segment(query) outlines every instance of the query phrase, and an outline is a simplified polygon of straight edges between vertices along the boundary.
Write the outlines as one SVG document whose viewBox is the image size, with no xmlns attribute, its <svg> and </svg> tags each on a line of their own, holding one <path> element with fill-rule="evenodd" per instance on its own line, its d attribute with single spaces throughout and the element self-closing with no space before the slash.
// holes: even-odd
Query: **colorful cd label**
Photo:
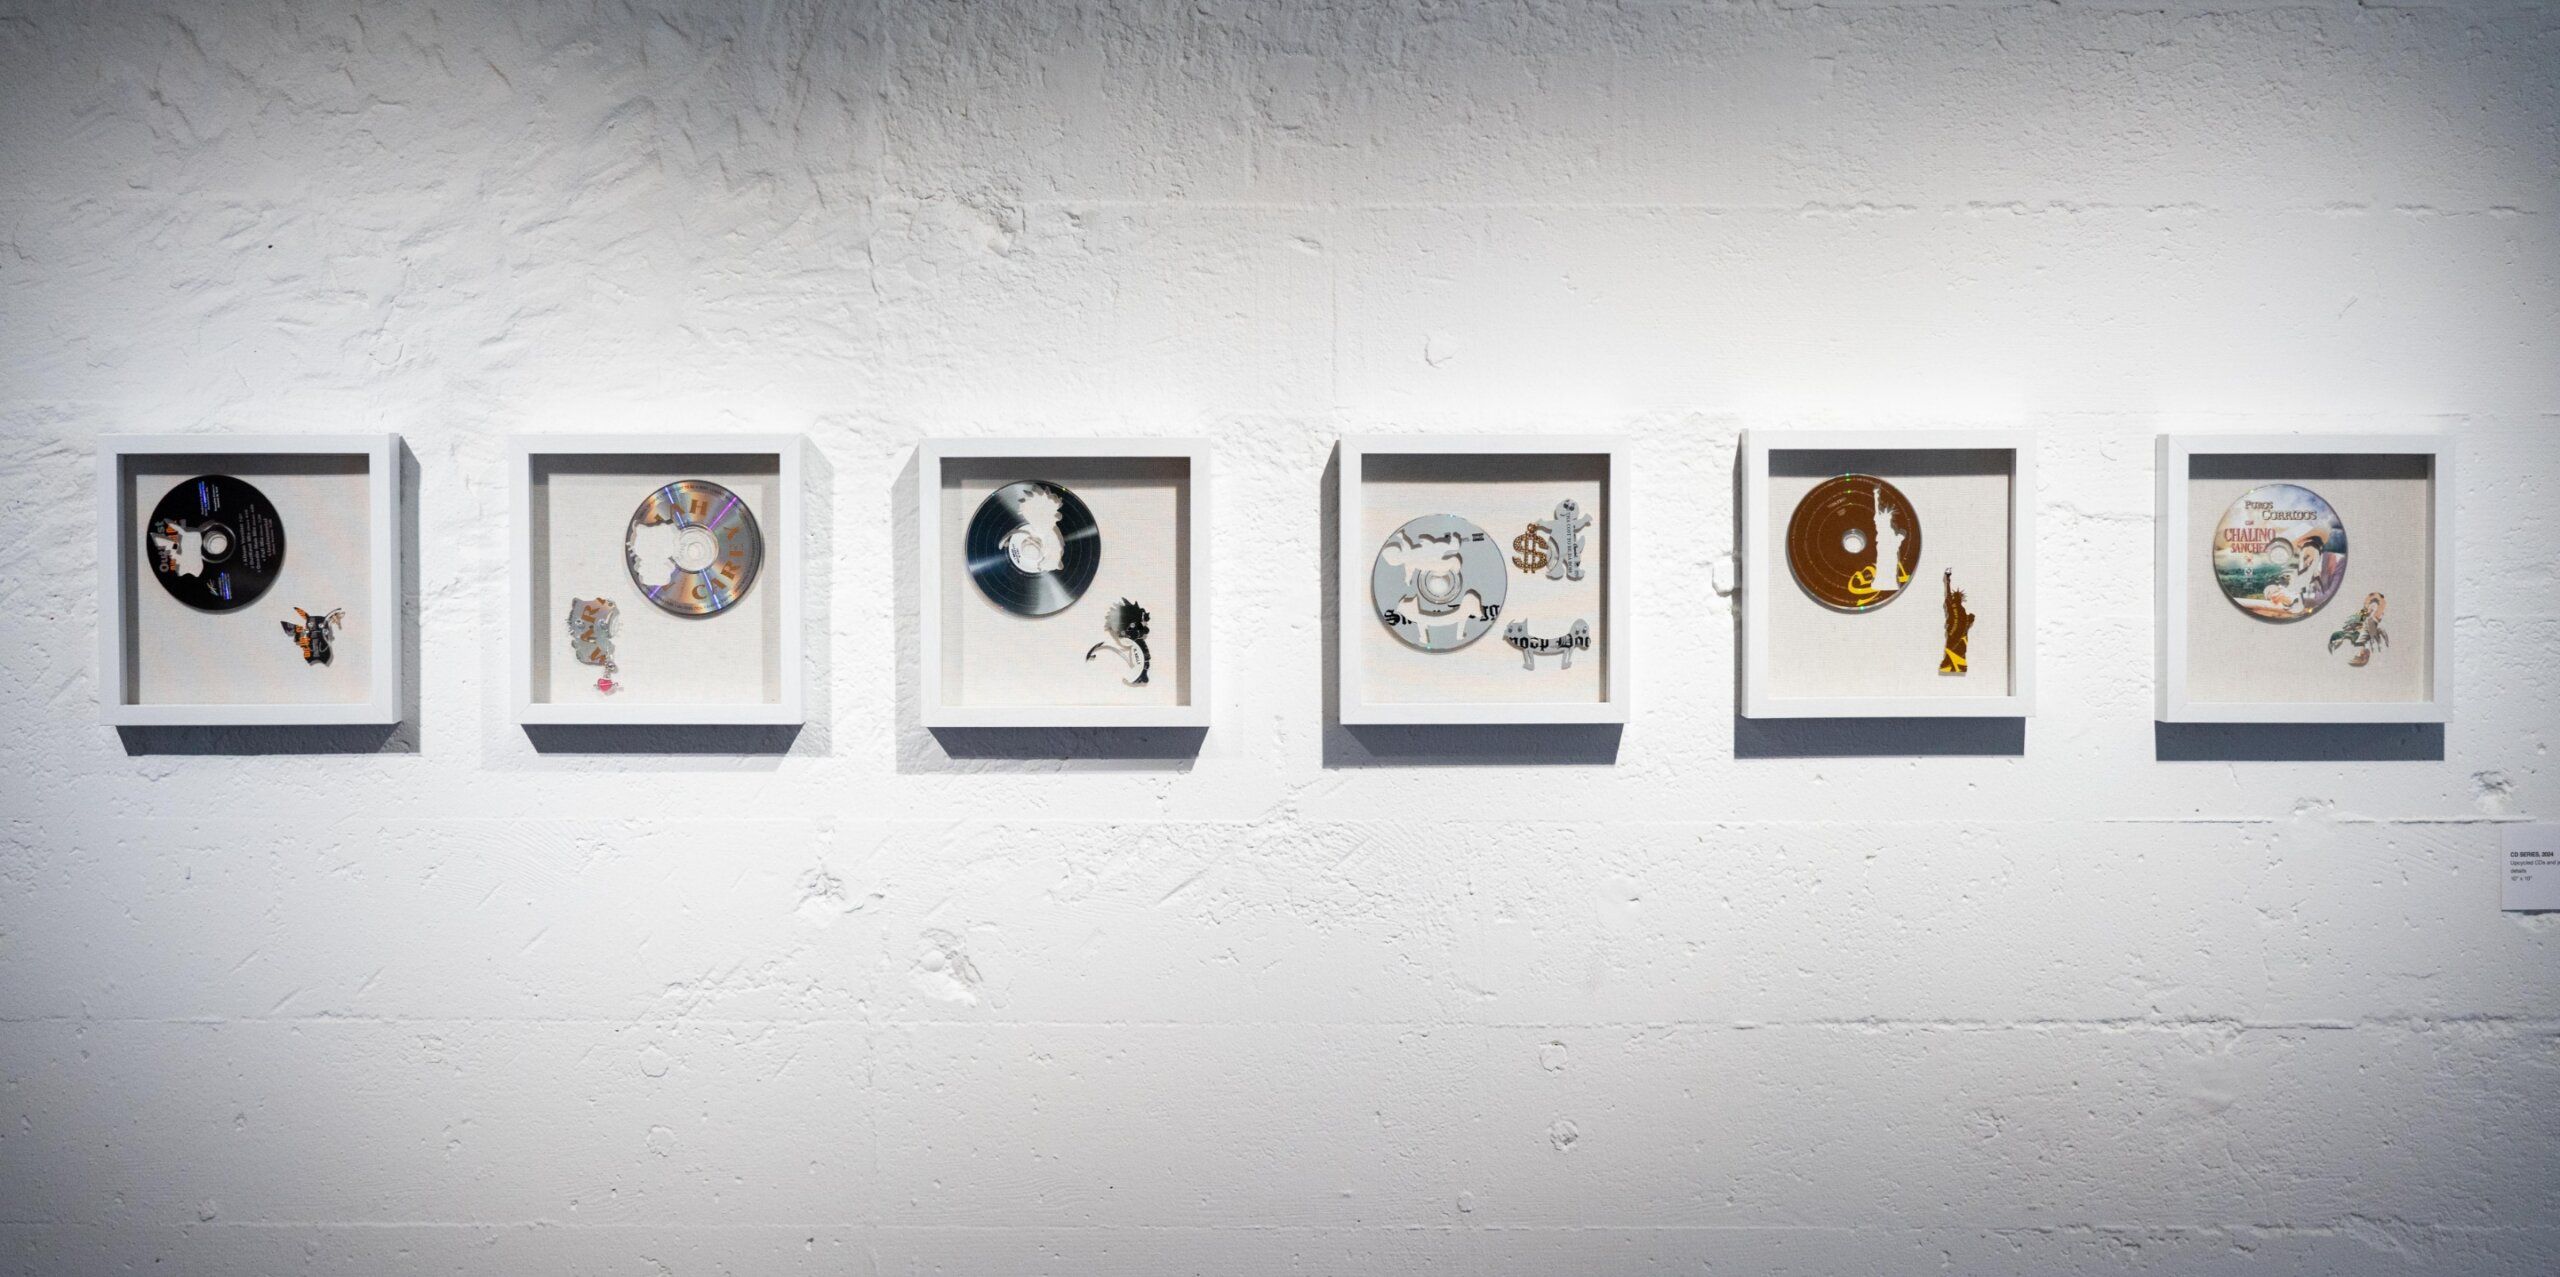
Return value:
<svg viewBox="0 0 2560 1277">
<path fill-rule="evenodd" d="M 2291 621 L 2312 615 L 2342 589 L 2347 565 L 2347 533 L 2331 504 L 2310 489 L 2290 483 L 2272 483 L 2249 489 L 2227 508 L 2214 534 L 2210 556 L 2217 583 L 2232 603 L 2266 620 Z"/>
</svg>

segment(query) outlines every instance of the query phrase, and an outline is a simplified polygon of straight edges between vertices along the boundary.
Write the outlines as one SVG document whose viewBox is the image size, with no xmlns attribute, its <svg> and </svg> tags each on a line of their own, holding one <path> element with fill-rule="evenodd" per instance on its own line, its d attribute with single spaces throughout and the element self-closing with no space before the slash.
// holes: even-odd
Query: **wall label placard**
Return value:
<svg viewBox="0 0 2560 1277">
<path fill-rule="evenodd" d="M 2503 830 L 2504 870 L 2502 892 L 2503 911 L 2560 911 L 2560 824 L 2510 825 Z"/>
</svg>

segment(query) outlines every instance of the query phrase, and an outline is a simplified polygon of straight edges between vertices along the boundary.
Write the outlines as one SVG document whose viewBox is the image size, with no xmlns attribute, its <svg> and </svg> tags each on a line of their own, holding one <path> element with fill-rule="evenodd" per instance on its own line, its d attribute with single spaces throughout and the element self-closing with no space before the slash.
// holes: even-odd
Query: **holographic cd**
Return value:
<svg viewBox="0 0 2560 1277">
<path fill-rule="evenodd" d="M 1887 481 L 1868 475 L 1843 475 L 1818 483 L 1801 499 L 1789 521 L 1786 552 L 1792 572 L 1804 590 L 1823 605 L 1842 611 L 1867 611 L 1891 602 L 1909 584 L 1919 564 L 1922 526 L 1908 498 Z"/>
<path fill-rule="evenodd" d="M 230 611 L 260 598 L 280 573 L 285 551 L 284 528 L 271 502 L 251 484 L 226 475 L 201 475 L 174 486 L 158 501 L 144 529 L 143 552 L 154 577 L 181 603 L 204 611 Z"/>
<path fill-rule="evenodd" d="M 626 530 L 626 563 L 635 588 L 664 611 L 683 616 L 711 616 L 730 608 L 749 592 L 760 568 L 763 549 L 759 525 L 745 501 L 722 485 L 703 480 L 684 480 L 657 489 L 639 504 Z"/>
<path fill-rule="evenodd" d="M 2341 590 L 2347 565 L 2347 536 L 2341 519 L 2325 499 L 2307 488 L 2289 483 L 2270 483 L 2247 490 L 2227 508 L 2215 531 L 2210 556 L 2217 583 L 2234 604 L 2262 618 L 2282 622 L 2310 616 Z"/>
<path fill-rule="evenodd" d="M 1080 598 L 1098 574 L 1101 540 L 1093 515 L 1082 500 L 1065 487 L 1046 481 L 1016 481 L 992 492 L 975 511 L 966 530 L 964 549 L 967 572 L 982 592 L 1000 607 L 1022 616 L 1045 616 L 1067 608 Z"/>
</svg>

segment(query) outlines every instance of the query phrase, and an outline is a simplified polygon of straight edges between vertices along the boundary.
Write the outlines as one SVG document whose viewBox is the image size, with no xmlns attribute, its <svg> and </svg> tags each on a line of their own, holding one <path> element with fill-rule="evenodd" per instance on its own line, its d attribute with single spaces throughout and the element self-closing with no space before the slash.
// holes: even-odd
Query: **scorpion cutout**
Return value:
<svg viewBox="0 0 2560 1277">
<path fill-rule="evenodd" d="M 2381 625 L 2386 606 L 2385 596 L 2378 591 L 2367 595 L 2361 608 L 2329 637 L 2327 647 L 2332 654 L 2342 645 L 2351 645 L 2357 650 L 2348 662 L 2351 667 L 2366 667 L 2376 650 L 2389 645 L 2388 636 Z"/>
</svg>

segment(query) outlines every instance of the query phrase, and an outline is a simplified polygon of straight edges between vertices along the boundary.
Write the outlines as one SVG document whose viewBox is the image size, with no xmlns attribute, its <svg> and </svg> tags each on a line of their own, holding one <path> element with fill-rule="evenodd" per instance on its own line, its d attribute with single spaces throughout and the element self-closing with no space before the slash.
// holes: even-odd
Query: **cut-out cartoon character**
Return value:
<svg viewBox="0 0 2560 1277">
<path fill-rule="evenodd" d="M 1530 527 L 1541 535 L 1554 553 L 1545 566 L 1547 579 L 1584 580 L 1582 559 L 1585 543 L 1583 533 L 1594 520 L 1582 514 L 1578 502 L 1571 498 L 1558 503 L 1550 519 L 1531 522 Z"/>
<path fill-rule="evenodd" d="M 2264 601 L 2288 618 L 2309 615 L 2336 587 L 2338 577 L 2343 575 L 2343 556 L 2328 551 L 2326 539 L 2316 530 L 2290 542 L 2279 540 L 2270 544 L 2268 554 L 2283 566 L 2283 578 L 2263 588 Z"/>
<path fill-rule="evenodd" d="M 599 692 L 612 693 L 621 686 L 615 678 L 619 668 L 613 658 L 613 627 L 618 617 L 618 606 L 604 598 L 582 599 L 572 598 L 567 623 L 574 657 L 581 663 L 600 666 L 604 671 L 595 684 Z"/>
<path fill-rule="evenodd" d="M 296 607 L 295 612 L 301 622 L 280 622 L 283 631 L 295 640 L 307 664 L 328 664 L 332 659 L 331 641 L 336 631 L 343 626 L 343 610 L 333 610 L 323 616 L 315 617 L 303 609 Z"/>
<path fill-rule="evenodd" d="M 2352 645 L 2356 650 L 2349 662 L 2351 667 L 2365 667 L 2375 652 L 2390 642 L 2381 622 L 2387 606 L 2385 596 L 2378 591 L 2367 595 L 2361 608 L 2329 637 L 2327 648 L 2333 654 L 2341 645 Z"/>
<path fill-rule="evenodd" d="M 1136 670 L 1135 676 L 1122 679 L 1125 686 L 1147 685 L 1151 668 L 1151 652 L 1147 643 L 1150 626 L 1150 614 L 1144 607 L 1124 598 L 1104 612 L 1103 626 L 1111 641 L 1094 644 L 1085 655 L 1088 662 L 1107 650 L 1119 655 Z"/>
</svg>

